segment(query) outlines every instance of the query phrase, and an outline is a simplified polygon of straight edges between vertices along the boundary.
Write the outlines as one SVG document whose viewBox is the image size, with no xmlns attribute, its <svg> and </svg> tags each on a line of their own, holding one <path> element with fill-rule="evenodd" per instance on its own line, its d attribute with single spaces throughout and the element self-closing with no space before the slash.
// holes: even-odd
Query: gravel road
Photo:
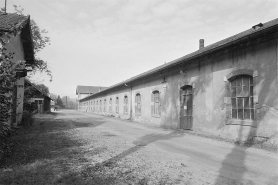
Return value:
<svg viewBox="0 0 278 185">
<path fill-rule="evenodd" d="M 145 125 L 92 114 L 66 110 L 59 111 L 54 120 L 63 120 L 78 126 L 79 123 L 84 126 L 75 128 L 78 131 L 76 137 L 82 138 L 86 144 L 86 148 L 92 146 L 92 150 L 83 154 L 87 160 L 86 167 L 80 170 L 84 177 L 94 179 L 97 172 L 100 177 L 105 177 L 103 183 L 130 184 L 256 184 L 260 185 L 265 184 L 278 184 L 278 158 L 277 153 L 267 151 L 254 148 L 237 146 L 232 144 L 189 134 L 185 131 L 179 130 L 168 130 L 150 127 Z M 91 155 L 97 148 L 100 152 L 97 154 Z M 91 177 L 92 173 L 94 173 L 94 177 Z"/>
</svg>

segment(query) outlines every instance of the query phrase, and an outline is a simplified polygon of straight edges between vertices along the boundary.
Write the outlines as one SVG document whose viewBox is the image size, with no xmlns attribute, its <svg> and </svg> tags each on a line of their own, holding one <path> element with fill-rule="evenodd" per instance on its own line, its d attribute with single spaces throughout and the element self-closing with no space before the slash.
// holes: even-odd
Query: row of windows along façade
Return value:
<svg viewBox="0 0 278 185">
<path fill-rule="evenodd" d="M 97 112 L 112 113 L 114 112 L 119 114 L 121 97 L 120 96 L 116 96 L 113 103 L 113 98 L 106 98 L 102 99 L 90 100 L 85 102 L 81 102 L 80 105 L 80 109 L 81 111 L 92 112 Z M 158 91 L 153 91 L 150 96 L 151 96 L 151 105 L 150 109 L 151 113 L 152 116 L 159 117 L 161 113 L 160 109 L 161 105 L 160 100 L 160 92 Z M 135 109 L 135 113 L 136 117 L 141 115 L 142 104 L 141 99 L 141 95 L 140 93 L 136 93 L 134 101 Z M 129 114 L 130 107 L 129 100 L 129 96 L 125 95 L 122 98 L 123 104 L 122 108 L 124 114 Z"/>
<path fill-rule="evenodd" d="M 242 120 L 255 120 L 255 110 L 254 97 L 256 97 L 253 90 L 255 85 L 255 77 L 257 77 L 257 71 L 247 70 L 237 70 L 224 78 L 229 78 L 225 81 L 226 85 L 226 95 L 223 100 L 226 106 L 227 118 Z M 107 98 L 97 99 L 85 101 L 80 103 L 80 111 L 92 112 L 115 113 L 119 113 L 119 110 L 122 109 L 124 114 L 130 114 L 129 95 L 124 95 L 123 97 L 117 96 L 113 99 L 114 98 Z M 191 85 L 187 85 L 180 88 L 180 116 L 191 116 L 192 120 L 193 104 L 193 93 L 194 89 Z M 151 115 L 156 117 L 160 117 L 161 113 L 160 91 L 154 91 L 150 94 L 151 98 L 151 105 L 149 108 Z M 142 108 L 147 108 L 142 104 L 141 97 L 142 96 L 140 93 L 136 93 L 134 99 L 134 110 L 135 116 L 140 116 Z M 120 108 L 120 101 L 124 102 Z"/>
</svg>

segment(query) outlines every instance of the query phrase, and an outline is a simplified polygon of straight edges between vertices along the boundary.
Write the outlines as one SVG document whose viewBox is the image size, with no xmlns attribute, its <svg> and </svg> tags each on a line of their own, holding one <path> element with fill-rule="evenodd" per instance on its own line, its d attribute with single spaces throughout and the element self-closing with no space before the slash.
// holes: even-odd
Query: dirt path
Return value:
<svg viewBox="0 0 278 185">
<path fill-rule="evenodd" d="M 183 131 L 178 131 L 147 127 L 137 123 L 128 122 L 96 115 L 71 111 L 58 111 L 57 115 L 45 115 L 38 117 L 35 125 L 28 130 L 20 131 L 19 135 L 12 137 L 14 154 L 0 166 L 0 184 L 261 184 L 278 184 L 278 159 L 277 154 L 262 150 L 237 146 L 227 143 L 191 135 Z"/>
</svg>

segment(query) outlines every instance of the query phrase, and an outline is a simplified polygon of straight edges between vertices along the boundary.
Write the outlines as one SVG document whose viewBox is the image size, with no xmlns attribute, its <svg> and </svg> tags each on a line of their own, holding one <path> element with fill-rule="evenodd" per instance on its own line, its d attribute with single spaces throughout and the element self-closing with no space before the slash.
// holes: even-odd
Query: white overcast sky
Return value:
<svg viewBox="0 0 278 185">
<path fill-rule="evenodd" d="M 131 77 L 197 50 L 200 37 L 205 39 L 205 46 L 226 38 L 250 28 L 254 25 L 272 20 L 278 17 L 278 0 L 272 0 L 148 0 L 8 0 L 7 12 L 11 13 L 15 11 L 12 5 L 21 5 L 24 10 L 24 14 L 30 15 L 38 24 L 42 28 L 46 29 L 51 40 L 51 44 L 38 54 L 40 58 L 47 61 L 53 73 L 53 81 L 49 83 L 49 78 L 42 74 L 33 79 L 37 82 L 42 82 L 49 87 L 50 92 L 58 95 L 75 97 L 76 85 L 109 86 L 127 79 Z M 0 0 L 0 6 L 4 7 L 4 0 Z"/>
</svg>

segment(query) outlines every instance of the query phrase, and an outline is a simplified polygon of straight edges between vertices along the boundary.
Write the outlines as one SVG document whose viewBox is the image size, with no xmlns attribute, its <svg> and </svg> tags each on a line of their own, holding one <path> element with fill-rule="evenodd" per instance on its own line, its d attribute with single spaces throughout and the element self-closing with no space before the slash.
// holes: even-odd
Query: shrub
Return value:
<svg viewBox="0 0 278 185">
<path fill-rule="evenodd" d="M 28 111 L 24 111 L 23 114 L 21 125 L 24 126 L 32 126 L 34 121 L 34 114 L 33 113 Z"/>
</svg>

